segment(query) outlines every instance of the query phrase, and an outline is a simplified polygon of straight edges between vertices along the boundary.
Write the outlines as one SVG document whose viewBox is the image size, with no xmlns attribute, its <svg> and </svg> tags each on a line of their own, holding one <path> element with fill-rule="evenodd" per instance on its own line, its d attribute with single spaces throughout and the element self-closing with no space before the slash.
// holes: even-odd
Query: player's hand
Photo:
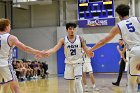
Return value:
<svg viewBox="0 0 140 93">
<path fill-rule="evenodd" d="M 125 59 L 123 59 L 126 64 L 127 60 Z"/>
<path fill-rule="evenodd" d="M 140 63 L 136 65 L 136 69 L 139 70 L 140 70 Z"/>
<path fill-rule="evenodd" d="M 87 51 L 87 55 L 90 57 L 94 57 L 94 51 L 93 53 L 91 49 Z"/>
<path fill-rule="evenodd" d="M 37 60 L 44 58 L 45 58 L 45 51 L 43 51 L 45 50 L 41 51 L 37 54 L 36 53 L 35 57 Z"/>
</svg>

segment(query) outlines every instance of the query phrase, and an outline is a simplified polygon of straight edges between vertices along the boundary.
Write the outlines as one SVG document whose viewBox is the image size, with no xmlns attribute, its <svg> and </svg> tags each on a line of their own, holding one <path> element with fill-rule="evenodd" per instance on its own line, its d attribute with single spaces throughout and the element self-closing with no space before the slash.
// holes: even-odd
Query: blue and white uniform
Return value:
<svg viewBox="0 0 140 93">
<path fill-rule="evenodd" d="M 0 34 L 0 75 L 2 79 L 3 77 L 4 81 L 4 82 L 8 82 L 14 79 L 15 77 L 15 72 L 13 71 L 12 62 L 12 51 L 13 47 L 10 46 L 8 42 L 8 39 L 10 35 L 11 34 L 8 33 L 4 34 Z"/>
<path fill-rule="evenodd" d="M 127 76 L 128 74 L 128 84 L 127 93 L 136 93 L 136 85 L 137 75 L 140 75 L 140 71 L 137 70 L 136 67 L 137 64 L 140 63 L 140 22 L 137 17 L 131 17 L 125 20 L 120 21 L 118 24 L 119 27 L 122 35 L 123 40 L 125 41 L 129 50 L 129 66 L 127 72 L 128 72 Z"/>
<path fill-rule="evenodd" d="M 64 44 L 65 58 L 65 65 L 66 63 L 65 67 L 65 71 L 64 78 L 67 79 L 74 79 L 75 76 L 82 76 L 82 65 L 83 61 L 82 54 L 81 40 L 79 35 L 76 35 L 74 42 L 70 42 L 69 38 L 66 36 L 64 39 Z"/>
<path fill-rule="evenodd" d="M 93 71 L 91 64 L 91 60 L 90 57 L 86 56 L 88 55 L 84 53 L 83 55 L 84 61 L 83 68 L 83 72 L 88 72 L 92 73 Z M 91 49 L 90 46 L 89 49 Z"/>
</svg>

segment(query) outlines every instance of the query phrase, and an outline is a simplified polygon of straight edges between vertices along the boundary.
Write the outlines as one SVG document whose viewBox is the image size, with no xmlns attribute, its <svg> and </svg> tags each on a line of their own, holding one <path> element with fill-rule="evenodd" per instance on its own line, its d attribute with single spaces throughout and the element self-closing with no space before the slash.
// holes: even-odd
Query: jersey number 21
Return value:
<svg viewBox="0 0 140 93">
<path fill-rule="evenodd" d="M 76 55 L 76 49 L 70 49 L 71 56 L 72 55 Z"/>
</svg>

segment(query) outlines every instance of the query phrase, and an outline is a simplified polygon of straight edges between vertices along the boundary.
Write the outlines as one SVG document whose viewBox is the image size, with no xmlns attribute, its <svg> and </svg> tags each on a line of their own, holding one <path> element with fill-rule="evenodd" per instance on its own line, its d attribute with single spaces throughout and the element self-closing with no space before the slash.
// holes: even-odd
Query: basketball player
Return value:
<svg viewBox="0 0 140 93">
<path fill-rule="evenodd" d="M 58 42 L 55 47 L 52 48 L 47 51 L 46 50 L 46 55 L 49 56 L 56 52 L 64 45 L 65 57 L 65 68 L 64 77 L 66 80 L 70 80 L 69 83 L 70 88 L 69 93 L 83 93 L 82 80 L 82 66 L 83 62 L 82 53 L 82 47 L 84 51 L 88 51 L 87 50 L 84 40 L 79 35 L 75 35 L 77 25 L 74 23 L 67 23 L 66 26 L 66 30 L 68 35 L 63 38 L 61 38 Z M 74 86 L 74 81 L 75 83 L 75 87 Z M 75 89 L 74 91 L 74 87 Z"/>
<path fill-rule="evenodd" d="M 123 39 L 119 39 L 119 45 L 118 44 L 117 49 L 120 55 L 121 59 L 119 63 L 120 67 L 119 68 L 119 74 L 116 82 L 112 82 L 113 85 L 119 86 L 120 84 L 120 80 L 121 82 L 122 75 L 125 69 L 125 65 L 127 61 L 126 60 L 126 47 L 124 43 Z M 121 48 L 119 47 L 120 44 Z"/>
<path fill-rule="evenodd" d="M 82 78 L 84 87 L 84 91 L 86 91 L 87 93 L 88 89 L 88 88 L 86 80 L 86 73 L 88 73 L 91 81 L 93 90 L 98 91 L 100 90 L 97 88 L 96 89 L 94 77 L 93 74 L 93 72 L 91 64 L 91 61 L 90 56 L 89 58 L 85 52 L 83 54 L 84 61 L 83 68 L 83 74 Z M 90 47 L 87 48 L 90 49 Z"/>
<path fill-rule="evenodd" d="M 41 52 L 25 45 L 18 40 L 16 36 L 12 35 L 9 34 L 11 29 L 10 21 L 7 19 L 2 19 L 4 18 L 0 19 L 0 76 L 4 79 L 4 83 L 10 85 L 14 91 L 16 93 L 21 93 L 20 88 L 19 90 L 19 85 L 16 79 L 14 71 L 12 65 L 12 50 L 14 46 L 15 46 L 24 51 L 32 54 L 36 54 L 43 55 L 43 52 Z M 6 90 L 4 90 L 4 93 L 6 93 Z"/>
<path fill-rule="evenodd" d="M 122 4 L 117 6 L 116 11 L 118 14 L 121 21 L 115 26 L 111 29 L 110 33 L 105 38 L 101 40 L 93 47 L 88 52 L 88 54 L 92 53 L 92 51 L 94 51 L 102 46 L 111 40 L 118 34 L 119 34 L 123 37 L 122 38 L 126 43 L 128 47 L 127 47 L 129 51 L 129 65 L 127 73 L 128 80 L 128 84 L 126 93 L 136 93 L 137 84 L 136 79 L 137 81 L 137 75 L 140 75 L 140 22 L 138 18 L 136 17 L 129 17 L 129 11 L 130 7 L 127 5 Z M 91 56 L 90 54 L 89 56 Z"/>
</svg>

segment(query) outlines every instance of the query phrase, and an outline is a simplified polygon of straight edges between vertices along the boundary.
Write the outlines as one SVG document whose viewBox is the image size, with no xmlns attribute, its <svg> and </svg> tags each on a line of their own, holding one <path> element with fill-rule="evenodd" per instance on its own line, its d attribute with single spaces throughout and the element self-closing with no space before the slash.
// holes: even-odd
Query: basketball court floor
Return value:
<svg viewBox="0 0 140 93">
<path fill-rule="evenodd" d="M 32 80 L 30 81 L 20 82 L 20 86 L 23 92 L 24 93 L 69 93 L 68 84 L 68 82 L 62 77 L 58 77 L 54 75 L 50 75 L 48 78 L 44 79 Z M 99 73 L 101 74 L 93 74 L 95 75 L 96 85 L 100 90 L 101 91 L 93 91 L 91 87 L 91 83 L 90 82 L 89 77 L 87 77 L 88 84 L 89 88 L 88 86 L 89 91 L 87 92 L 83 92 L 86 93 L 125 93 L 127 79 L 126 81 L 126 74 L 123 75 L 120 86 L 119 87 L 115 86 L 112 85 L 112 82 L 116 81 L 116 79 L 118 75 L 116 74 L 103 74 Z"/>
</svg>

